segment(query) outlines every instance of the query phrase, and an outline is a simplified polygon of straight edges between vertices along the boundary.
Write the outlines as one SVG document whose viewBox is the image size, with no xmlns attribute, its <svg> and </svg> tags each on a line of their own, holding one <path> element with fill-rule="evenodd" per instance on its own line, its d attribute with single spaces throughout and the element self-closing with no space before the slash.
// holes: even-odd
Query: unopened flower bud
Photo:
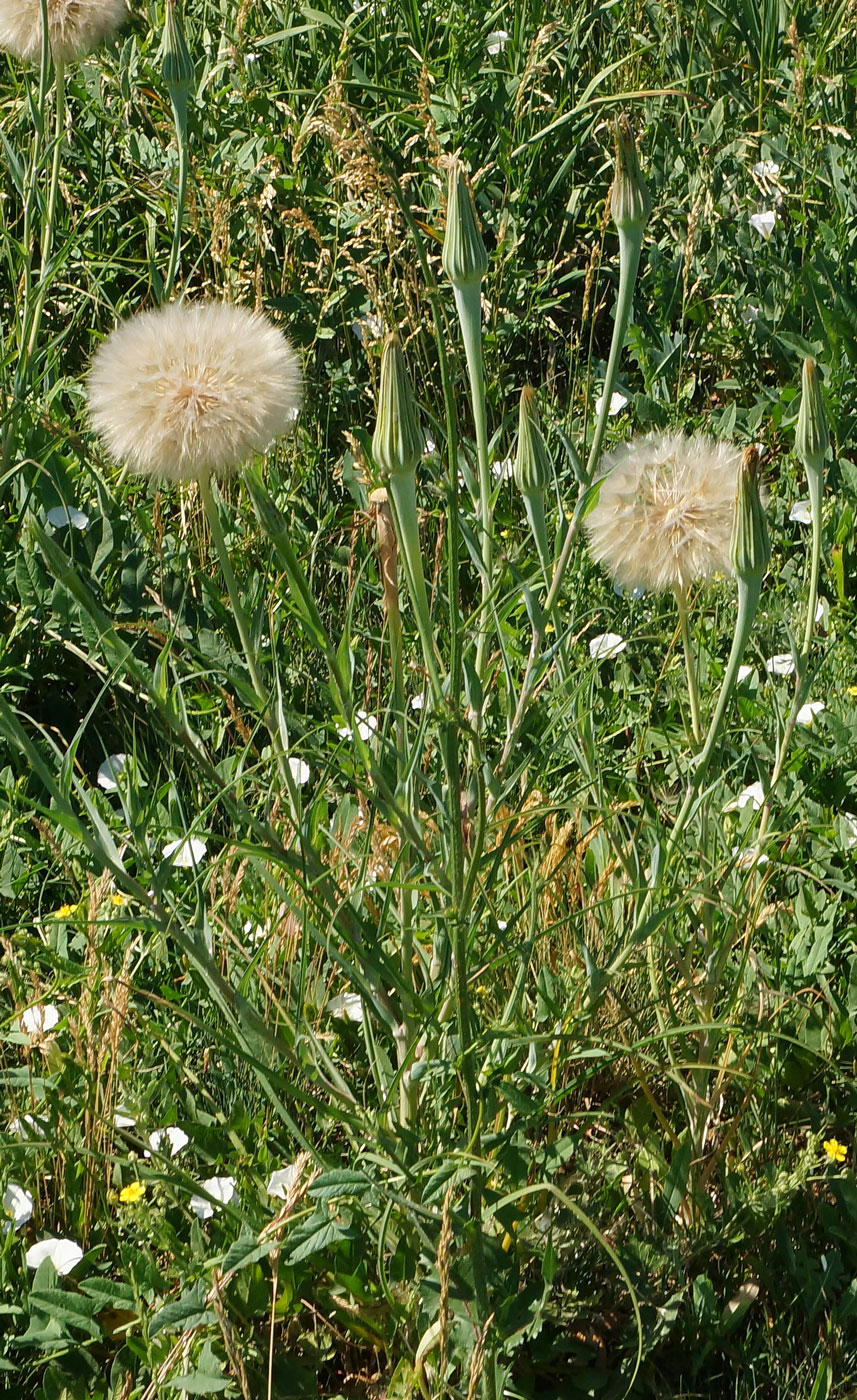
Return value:
<svg viewBox="0 0 857 1400">
<path fill-rule="evenodd" d="M 174 104 L 181 102 L 186 106 L 187 97 L 195 81 L 195 68 L 186 41 L 180 14 L 174 0 L 167 0 L 165 14 L 165 22 L 160 56 L 162 77 Z"/>
<path fill-rule="evenodd" d="M 615 124 L 616 148 L 616 168 L 611 207 L 613 219 L 620 233 L 633 229 L 640 231 L 646 226 L 651 210 L 651 201 L 647 187 L 640 171 L 635 136 L 628 115 L 622 114 Z"/>
<path fill-rule="evenodd" d="M 552 466 L 539 424 L 535 392 L 531 386 L 525 386 L 521 393 L 519 409 L 519 429 L 517 453 L 514 471 L 516 484 L 522 493 L 546 493 L 552 482 Z"/>
<path fill-rule="evenodd" d="M 395 334 L 390 334 L 385 342 L 382 358 L 377 422 L 372 442 L 373 456 L 382 476 L 388 478 L 397 475 L 413 474 L 424 450 L 424 438 L 419 426 L 417 407 L 411 389 L 399 340 Z"/>
<path fill-rule="evenodd" d="M 751 578 L 762 580 L 770 558 L 770 545 L 766 517 L 759 490 L 758 477 L 759 456 L 756 448 L 750 445 L 744 453 L 739 468 L 730 554 L 731 562 L 737 577 L 745 581 Z"/>
<path fill-rule="evenodd" d="M 829 444 L 829 437 L 824 396 L 814 360 L 808 357 L 803 361 L 802 382 L 802 393 L 795 440 L 795 451 L 808 469 L 817 471 L 821 469 Z"/>
<path fill-rule="evenodd" d="M 480 283 L 488 267 L 488 257 L 478 225 L 472 197 L 461 162 L 456 158 L 450 162 L 448 176 L 447 220 L 441 260 L 444 272 L 455 288 Z"/>
</svg>

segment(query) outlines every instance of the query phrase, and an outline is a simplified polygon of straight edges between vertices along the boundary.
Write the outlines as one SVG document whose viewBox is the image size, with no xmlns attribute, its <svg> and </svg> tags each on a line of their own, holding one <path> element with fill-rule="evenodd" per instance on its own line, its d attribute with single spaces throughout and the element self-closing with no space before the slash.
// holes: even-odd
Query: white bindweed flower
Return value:
<svg viewBox="0 0 857 1400">
<path fill-rule="evenodd" d="M 827 599 L 820 595 L 816 603 L 815 624 L 823 624 L 826 631 L 829 611 L 829 605 Z"/>
<path fill-rule="evenodd" d="M 294 783 L 298 786 L 303 786 L 309 781 L 310 775 L 310 767 L 303 760 L 293 757 L 289 757 L 288 762 L 289 769 Z"/>
<path fill-rule="evenodd" d="M 811 727 L 816 716 L 826 709 L 824 701 L 810 701 L 801 706 L 798 711 L 796 717 L 796 723 L 807 727 Z"/>
<path fill-rule="evenodd" d="M 847 849 L 853 849 L 857 844 L 857 817 L 849 813 L 841 813 L 841 820 L 844 836 L 844 844 Z"/>
<path fill-rule="evenodd" d="M 299 1178 L 299 1166 L 295 1163 L 273 1172 L 268 1181 L 266 1189 L 268 1194 L 274 1197 L 285 1200 Z"/>
<path fill-rule="evenodd" d="M 356 1023 L 362 1022 L 364 1018 L 364 1009 L 362 1000 L 359 994 L 348 992 L 333 998 L 327 1005 L 328 1013 L 334 1018 Z"/>
<path fill-rule="evenodd" d="M 363 710 L 357 710 L 355 714 L 358 734 L 364 742 L 368 742 L 378 727 L 378 721 L 376 717 Z M 337 733 L 340 737 L 352 739 L 354 735 L 353 729 L 347 725 L 337 726 Z"/>
<path fill-rule="evenodd" d="M 753 174 L 759 179 L 769 179 L 774 180 L 778 176 L 780 169 L 780 165 L 776 162 L 767 158 L 755 164 L 753 168 Z"/>
<path fill-rule="evenodd" d="M 488 34 L 486 40 L 486 48 L 489 55 L 495 56 L 504 49 L 510 37 L 508 32 L 504 30 L 496 30 Z"/>
<path fill-rule="evenodd" d="M 627 397 L 619 392 L 613 392 L 611 396 L 608 412 L 608 416 L 614 416 L 621 412 L 623 408 L 627 405 L 629 401 Z M 595 401 L 595 410 L 597 416 L 601 413 L 604 401 L 604 394 L 602 393 Z"/>
<path fill-rule="evenodd" d="M 67 63 L 84 56 L 121 25 L 127 17 L 126 0 L 47 0 L 48 35 L 54 63 Z M 42 13 L 40 0 L 3 0 L 0 4 L 0 47 L 35 64 L 40 61 L 42 42 Z"/>
<path fill-rule="evenodd" d="M 410 701 L 410 708 L 416 712 L 422 711 L 424 707 L 424 696 L 420 694 L 412 697 Z"/>
<path fill-rule="evenodd" d="M 794 656 L 790 653 L 774 654 L 765 661 L 765 668 L 769 675 L 782 676 L 787 676 L 794 673 L 796 666 Z"/>
<path fill-rule="evenodd" d="M 207 851 L 207 844 L 199 838 L 184 838 L 168 843 L 163 849 L 162 855 L 166 859 L 172 858 L 172 865 L 177 868 L 193 868 L 201 862 Z"/>
<path fill-rule="evenodd" d="M 52 1030 L 58 1023 L 61 1016 L 58 1009 L 54 1004 L 48 1003 L 33 1006 L 28 1008 L 21 1014 L 20 1025 L 22 1032 L 34 1038 L 42 1037 Z"/>
<path fill-rule="evenodd" d="M 76 1242 L 65 1238 L 47 1238 L 33 1245 L 27 1252 L 25 1257 L 27 1266 L 32 1269 L 36 1269 L 47 1259 L 51 1260 L 58 1274 L 65 1275 L 72 1271 L 83 1258 L 83 1250 Z"/>
<path fill-rule="evenodd" d="M 70 526 L 81 531 L 85 530 L 89 523 L 89 516 L 75 507 L 62 505 L 49 509 L 45 517 L 49 524 L 56 528 L 60 528 Z"/>
<path fill-rule="evenodd" d="M 777 222 L 777 215 L 775 211 L 771 210 L 750 215 L 749 221 L 752 228 L 766 241 L 770 240 Z"/>
<path fill-rule="evenodd" d="M 128 1113 L 124 1108 L 120 1108 L 114 1111 L 114 1127 L 118 1129 L 126 1129 L 135 1127 L 137 1122 L 136 1118 Z"/>
<path fill-rule="evenodd" d="M 42 1120 L 38 1119 L 31 1114 L 25 1114 L 20 1118 L 16 1118 L 9 1123 L 8 1130 L 9 1134 L 24 1138 L 29 1134 L 35 1138 L 46 1139 L 47 1135 L 47 1124 Z"/>
<path fill-rule="evenodd" d="M 769 856 L 759 850 L 759 846 L 753 846 L 743 851 L 738 847 L 732 847 L 732 854 L 735 858 L 737 868 L 744 870 L 763 867 L 771 862 Z"/>
<path fill-rule="evenodd" d="M 592 658 L 598 660 L 609 659 L 616 656 L 626 649 L 627 641 L 618 634 L 609 632 L 592 637 L 589 642 L 589 651 Z"/>
<path fill-rule="evenodd" d="M 740 684 L 751 677 L 754 673 L 755 668 L 753 666 L 744 664 L 738 667 L 737 682 Z"/>
<path fill-rule="evenodd" d="M 213 1177 L 200 1182 L 201 1190 L 208 1195 L 192 1195 L 189 1206 L 201 1221 L 211 1218 L 220 1206 L 232 1203 L 237 1203 L 239 1199 L 236 1191 L 234 1178 L 228 1177 Z M 212 1196 L 214 1200 L 208 1200 L 207 1196 Z"/>
<path fill-rule="evenodd" d="M 173 482 L 196 480 L 209 474 L 231 475 L 294 426 L 294 411 L 300 400 L 301 375 L 298 360 L 282 332 L 265 317 L 238 306 L 210 301 L 173 304 L 134 316 L 119 325 L 95 353 L 87 381 L 90 422 L 115 458 L 135 471 Z"/>
<path fill-rule="evenodd" d="M 2 1200 L 2 1209 L 7 1218 L 3 1227 L 5 1234 L 11 1230 L 16 1231 L 29 1221 L 32 1216 L 34 1203 L 30 1191 L 10 1181 L 5 1190 Z"/>
<path fill-rule="evenodd" d="M 761 808 L 765 800 L 764 788 L 761 782 L 757 781 L 743 788 L 736 798 L 727 803 L 723 810 L 727 812 L 742 809 L 746 806 L 751 805 L 755 811 Z"/>
<path fill-rule="evenodd" d="M 747 305 L 741 312 L 741 319 L 744 324 L 748 325 L 757 323 L 759 318 L 759 309 L 751 305 Z"/>
<path fill-rule="evenodd" d="M 171 1158 L 177 1156 L 189 1142 L 187 1134 L 175 1125 L 153 1130 L 148 1139 L 151 1150 L 144 1150 L 144 1157 L 150 1158 L 153 1152 L 165 1153 L 168 1147 Z"/>
<path fill-rule="evenodd" d="M 502 482 L 511 479 L 514 474 L 514 461 L 512 457 L 508 457 L 501 461 L 496 461 L 492 463 L 491 470 L 494 478 Z"/>
<path fill-rule="evenodd" d="M 123 753 L 116 753 L 108 756 L 98 769 L 97 774 L 97 783 L 105 791 L 109 792 L 118 790 L 118 779 L 127 764 L 127 755 Z"/>
<path fill-rule="evenodd" d="M 598 501 L 585 520 L 591 554 L 623 588 L 656 591 L 684 589 L 697 580 L 718 572 L 731 573 L 730 552 L 737 474 L 741 455 L 733 445 L 698 436 L 670 433 L 632 439 L 604 460 Z"/>
<path fill-rule="evenodd" d="M 790 521 L 808 525 L 812 524 L 811 506 L 809 500 L 799 500 L 792 505 L 788 517 Z"/>
</svg>

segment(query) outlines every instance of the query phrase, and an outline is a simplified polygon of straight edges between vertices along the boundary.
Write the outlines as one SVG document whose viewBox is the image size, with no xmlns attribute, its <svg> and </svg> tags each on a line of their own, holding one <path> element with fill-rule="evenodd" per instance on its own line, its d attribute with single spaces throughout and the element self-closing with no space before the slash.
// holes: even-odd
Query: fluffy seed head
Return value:
<svg viewBox="0 0 857 1400">
<path fill-rule="evenodd" d="M 267 318 L 240 307 L 212 302 L 173 305 L 139 314 L 120 324 L 95 353 L 88 380 L 89 420 L 116 458 L 136 471 L 173 482 L 195 480 L 209 472 L 222 476 L 232 474 L 292 427 L 300 402 L 300 369 L 296 356 L 282 333 Z"/>
<path fill-rule="evenodd" d="M 82 57 L 112 33 L 127 17 L 126 0 L 47 0 L 48 28 L 51 51 L 55 62 L 66 63 Z M 42 40 L 42 14 L 40 0 L 3 0 L 0 4 L 0 46 L 26 60 L 36 63 L 40 61 Z"/>
<path fill-rule="evenodd" d="M 622 588 L 655 591 L 687 587 L 694 581 L 718 571 L 731 572 L 730 549 L 739 453 L 733 446 L 704 437 L 674 433 L 633 439 L 607 458 L 598 502 L 586 519 L 591 554 Z"/>
</svg>

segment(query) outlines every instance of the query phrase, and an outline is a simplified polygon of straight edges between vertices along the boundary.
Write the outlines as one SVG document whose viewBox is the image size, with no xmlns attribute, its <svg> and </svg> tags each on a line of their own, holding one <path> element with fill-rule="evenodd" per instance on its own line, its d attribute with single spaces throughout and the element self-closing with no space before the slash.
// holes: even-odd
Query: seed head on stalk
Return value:
<svg viewBox="0 0 857 1400">
<path fill-rule="evenodd" d="M 128 18 L 125 0 L 47 0 L 48 30 L 51 51 L 55 63 L 65 64 L 83 57 L 105 39 Z M 0 7 L 0 47 L 27 61 L 38 63 L 41 55 L 42 41 L 42 10 L 40 0 L 2 0 Z"/>
<path fill-rule="evenodd" d="M 263 316 L 241 307 L 214 302 L 171 305 L 131 317 L 119 325 L 95 353 L 88 380 L 89 420 L 114 456 L 137 472 L 176 482 L 231 475 L 292 427 L 300 402 L 301 375 L 298 360 L 282 332 Z"/>
</svg>

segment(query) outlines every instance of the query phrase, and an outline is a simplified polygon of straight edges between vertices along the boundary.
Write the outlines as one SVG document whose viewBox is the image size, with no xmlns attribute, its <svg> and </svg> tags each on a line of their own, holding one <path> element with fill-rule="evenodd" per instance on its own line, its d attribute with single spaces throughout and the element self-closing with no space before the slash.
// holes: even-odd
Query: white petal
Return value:
<svg viewBox="0 0 857 1400">
<path fill-rule="evenodd" d="M 20 1017 L 20 1023 L 21 1029 L 24 1033 L 34 1037 L 46 1034 L 58 1024 L 61 1015 L 54 1004 L 44 1004 L 27 1008 Z"/>
<path fill-rule="evenodd" d="M 269 1195 L 285 1200 L 288 1193 L 294 1185 L 298 1177 L 298 1164 L 290 1164 L 283 1168 L 275 1171 L 271 1174 L 266 1188 Z"/>
<path fill-rule="evenodd" d="M 826 709 L 824 701 L 810 701 L 801 706 L 796 715 L 796 722 L 807 727 L 811 726 L 816 715 Z"/>
<path fill-rule="evenodd" d="M 100 766 L 97 772 L 97 783 L 104 791 L 114 791 L 118 789 L 117 779 L 122 772 L 127 762 L 127 755 L 123 753 L 116 753 L 108 756 Z"/>
<path fill-rule="evenodd" d="M 736 864 L 739 869 L 746 870 L 756 867 L 762 867 L 770 863 L 770 858 L 755 845 L 741 852 L 737 846 L 732 849 L 732 853 L 736 858 Z"/>
<path fill-rule="evenodd" d="M 628 398 L 619 392 L 613 392 L 610 401 L 608 416 L 614 416 L 620 412 L 629 402 Z M 604 401 L 604 395 L 603 393 L 595 400 L 595 413 L 600 415 Z"/>
<path fill-rule="evenodd" d="M 775 179 L 780 170 L 780 165 L 776 162 L 769 159 L 758 162 L 753 168 L 753 174 L 760 179 Z"/>
<path fill-rule="evenodd" d="M 189 1142 L 187 1134 L 177 1126 L 170 1126 L 154 1130 L 149 1136 L 149 1141 L 152 1151 L 164 1152 L 169 1146 L 171 1158 L 177 1156 Z M 144 1156 L 148 1158 L 152 1155 L 150 1151 L 145 1151 Z"/>
<path fill-rule="evenodd" d="M 114 1126 L 118 1129 L 124 1129 L 131 1128 L 136 1126 L 136 1118 L 121 1109 L 117 1109 L 114 1113 Z"/>
<path fill-rule="evenodd" d="M 748 679 L 753 675 L 755 668 L 751 665 L 740 665 L 738 671 L 737 680 L 739 684 Z"/>
<path fill-rule="evenodd" d="M 424 707 L 424 696 L 420 694 L 412 697 L 410 701 L 410 708 L 414 711 L 421 711 Z"/>
<path fill-rule="evenodd" d="M 493 476 L 500 481 L 504 481 L 509 479 L 513 476 L 514 470 L 514 461 L 510 456 L 502 461 L 495 461 L 491 468 Z"/>
<path fill-rule="evenodd" d="M 627 647 L 627 641 L 618 634 L 609 632 L 590 639 L 589 644 L 590 656 L 594 659 L 608 659 L 617 655 Z"/>
<path fill-rule="evenodd" d="M 9 1123 L 8 1133 L 23 1137 L 29 1133 L 34 1137 L 43 1139 L 47 1138 L 47 1128 L 44 1121 L 37 1119 L 31 1114 L 25 1114 L 20 1118 L 16 1118 Z"/>
<path fill-rule="evenodd" d="M 808 525 L 812 523 L 811 508 L 809 500 L 799 500 L 792 505 L 788 518 L 791 521 Z"/>
<path fill-rule="evenodd" d="M 163 858 L 173 857 L 173 866 L 177 868 L 191 868 L 199 864 L 206 853 L 207 847 L 205 842 L 197 838 L 187 838 L 174 841 L 163 848 Z"/>
<path fill-rule="evenodd" d="M 303 760 L 293 757 L 289 757 L 288 761 L 289 767 L 293 781 L 298 786 L 303 786 L 309 781 L 310 775 L 310 768 Z"/>
<path fill-rule="evenodd" d="M 857 845 L 857 817 L 849 813 L 841 813 L 841 820 L 845 835 L 845 842 L 846 848 L 851 849 Z"/>
<path fill-rule="evenodd" d="M 218 1204 L 214 1204 L 204 1196 L 195 1195 L 191 1197 L 190 1204 L 191 1210 L 202 1220 L 211 1218 L 220 1204 L 228 1204 L 239 1199 L 235 1190 L 235 1180 L 231 1177 L 212 1177 L 200 1183 L 202 1190 L 212 1196 Z"/>
<path fill-rule="evenodd" d="M 771 210 L 751 215 L 749 220 L 751 227 L 763 237 L 766 241 L 770 239 L 777 221 L 777 215 L 775 211 Z"/>
<path fill-rule="evenodd" d="M 747 305 L 741 312 L 741 318 L 744 323 L 748 325 L 757 323 L 759 318 L 759 309 L 751 305 Z"/>
<path fill-rule="evenodd" d="M 61 505 L 48 510 L 46 517 L 48 523 L 57 528 L 71 526 L 81 531 L 85 530 L 89 522 L 89 517 L 83 512 L 72 506 Z"/>
<path fill-rule="evenodd" d="M 486 48 L 489 55 L 495 55 L 504 49 L 507 42 L 510 36 L 506 30 L 496 30 L 488 34 L 486 41 Z"/>
<path fill-rule="evenodd" d="M 36 1269 L 46 1259 L 51 1259 L 58 1274 L 63 1275 L 67 1274 L 83 1259 L 83 1252 L 80 1246 L 72 1240 L 61 1238 L 48 1238 L 33 1245 L 26 1253 L 26 1263 L 29 1268 Z"/>
<path fill-rule="evenodd" d="M 19 1229 L 31 1218 L 33 1211 L 33 1198 L 30 1192 L 15 1183 L 9 1182 L 4 1193 L 2 1200 L 3 1211 L 8 1218 L 6 1229 Z"/>
<path fill-rule="evenodd" d="M 794 657 L 790 652 L 785 654 L 777 654 L 769 658 L 765 662 L 765 667 L 768 673 L 772 675 L 783 676 L 791 675 L 795 670 L 796 663 Z"/>
<path fill-rule="evenodd" d="M 358 993 L 347 992 L 332 999 L 327 1006 L 328 1013 L 335 1018 L 358 1023 L 363 1021 L 364 1017 L 363 1001 Z"/>
<path fill-rule="evenodd" d="M 746 787 L 732 800 L 723 808 L 725 812 L 741 809 L 751 804 L 754 810 L 761 808 L 765 800 L 764 788 L 759 780 Z"/>
<path fill-rule="evenodd" d="M 824 623 L 826 629 L 827 618 L 829 610 L 829 605 L 825 597 L 819 597 L 817 601 L 815 616 L 815 624 Z"/>
</svg>

